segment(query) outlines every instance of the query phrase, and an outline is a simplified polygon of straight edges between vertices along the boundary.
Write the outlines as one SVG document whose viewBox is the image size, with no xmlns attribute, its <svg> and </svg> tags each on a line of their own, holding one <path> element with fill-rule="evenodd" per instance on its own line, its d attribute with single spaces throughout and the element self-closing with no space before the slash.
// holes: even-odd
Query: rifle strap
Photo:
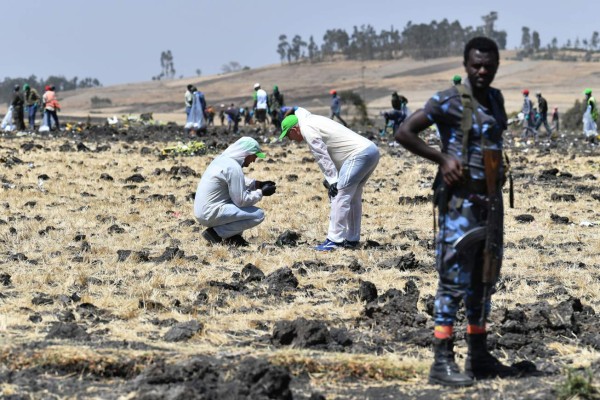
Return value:
<svg viewBox="0 0 600 400">
<path fill-rule="evenodd" d="M 470 178 L 469 169 L 469 139 L 473 123 L 473 114 L 478 118 L 477 107 L 477 103 L 466 86 L 462 84 L 459 84 L 455 86 L 460 96 L 462 107 L 461 129 L 462 133 L 462 166 L 465 178 Z"/>
</svg>

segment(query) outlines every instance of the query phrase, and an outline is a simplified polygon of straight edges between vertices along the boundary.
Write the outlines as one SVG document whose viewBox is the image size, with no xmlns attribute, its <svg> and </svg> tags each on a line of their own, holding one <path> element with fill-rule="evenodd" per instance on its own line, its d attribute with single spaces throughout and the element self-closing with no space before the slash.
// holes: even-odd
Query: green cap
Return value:
<svg viewBox="0 0 600 400">
<path fill-rule="evenodd" d="M 459 75 L 454 75 L 452 79 L 453 83 L 458 84 L 456 83 L 461 83 L 462 79 L 463 78 Z"/>
<path fill-rule="evenodd" d="M 278 140 L 282 140 L 287 134 L 289 130 L 293 127 L 298 124 L 298 119 L 296 115 L 289 115 L 282 121 L 281 126 L 282 132 Z"/>
<path fill-rule="evenodd" d="M 23 87 L 24 90 L 26 91 L 30 89 L 30 85 L 26 83 L 25 83 Z"/>
<path fill-rule="evenodd" d="M 274 91 L 278 91 L 278 86 L 276 85 L 274 85 L 273 89 Z"/>
<path fill-rule="evenodd" d="M 592 94 L 592 90 L 590 88 L 586 88 L 584 91 L 585 96 L 586 95 L 590 95 Z"/>
<path fill-rule="evenodd" d="M 266 156 L 267 155 L 263 152 L 258 152 L 254 154 L 259 158 L 264 159 Z"/>
</svg>

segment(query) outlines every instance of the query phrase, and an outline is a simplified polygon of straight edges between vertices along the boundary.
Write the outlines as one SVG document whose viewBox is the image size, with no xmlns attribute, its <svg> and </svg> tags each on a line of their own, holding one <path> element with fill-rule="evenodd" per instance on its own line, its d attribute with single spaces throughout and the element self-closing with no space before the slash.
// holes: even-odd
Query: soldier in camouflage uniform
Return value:
<svg viewBox="0 0 600 400">
<path fill-rule="evenodd" d="M 485 323 L 481 327 L 482 303 L 485 303 L 484 318 L 489 313 L 490 305 L 489 298 L 483 301 L 482 269 L 483 259 L 483 245 L 480 241 L 463 252 L 454 247 L 455 241 L 473 229 L 487 222 L 487 205 L 483 149 L 502 150 L 502 134 L 508 125 L 502 95 L 499 90 L 490 87 L 499 66 L 499 54 L 497 44 L 489 38 L 478 37 L 468 41 L 464 51 L 464 65 L 468 76 L 463 85 L 459 84 L 436 94 L 428 100 L 424 107 L 411 115 L 397 131 L 396 140 L 413 153 L 439 164 L 438 183 L 446 189 L 446 195 L 438 201 L 440 230 L 436 242 L 436 263 L 439 279 L 434 308 L 435 327 L 434 332 L 434 344 L 435 360 L 430 372 L 429 382 L 451 386 L 467 386 L 473 384 L 473 378 L 479 378 L 508 375 L 513 370 L 503 365 L 488 352 L 486 344 L 487 337 Z M 461 373 L 454 359 L 453 345 L 454 341 L 453 328 L 459 305 L 464 300 L 468 322 L 467 337 L 469 349 L 465 367 L 466 374 Z M 442 145 L 441 152 L 429 146 L 417 135 L 435 123 L 440 133 Z M 463 143 L 463 134 L 461 127 L 463 120 L 463 93 L 474 101 L 473 113 L 467 140 Z M 501 254 L 502 243 L 497 245 Z"/>
</svg>

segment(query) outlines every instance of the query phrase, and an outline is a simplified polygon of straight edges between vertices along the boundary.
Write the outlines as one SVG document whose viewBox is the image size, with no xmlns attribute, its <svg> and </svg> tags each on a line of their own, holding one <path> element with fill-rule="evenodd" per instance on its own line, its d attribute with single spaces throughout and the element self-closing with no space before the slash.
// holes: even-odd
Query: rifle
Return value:
<svg viewBox="0 0 600 400">
<path fill-rule="evenodd" d="M 482 276 L 483 293 L 481 303 L 482 307 L 480 319 L 480 326 L 484 326 L 485 322 L 486 304 L 491 294 L 492 287 L 496 282 L 498 278 L 501 263 L 500 254 L 500 246 L 502 235 L 502 204 L 499 173 L 502 162 L 502 152 L 499 150 L 492 150 L 483 148 L 483 155 L 488 201 L 487 219 L 484 252 L 483 251 L 484 258 Z"/>
</svg>

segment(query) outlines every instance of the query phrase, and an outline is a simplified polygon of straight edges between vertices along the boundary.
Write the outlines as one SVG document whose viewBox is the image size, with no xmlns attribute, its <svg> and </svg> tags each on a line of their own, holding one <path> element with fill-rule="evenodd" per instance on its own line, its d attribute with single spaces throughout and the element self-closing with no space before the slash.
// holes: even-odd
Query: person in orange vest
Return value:
<svg viewBox="0 0 600 400">
<path fill-rule="evenodd" d="M 47 118 L 47 123 L 49 128 L 51 128 L 51 117 L 55 123 L 56 130 L 60 130 L 59 120 L 56 112 L 61 110 L 60 105 L 56 97 L 55 91 L 55 87 L 47 85 L 45 88 L 46 90 L 42 97 L 44 105 L 45 118 Z"/>
</svg>

